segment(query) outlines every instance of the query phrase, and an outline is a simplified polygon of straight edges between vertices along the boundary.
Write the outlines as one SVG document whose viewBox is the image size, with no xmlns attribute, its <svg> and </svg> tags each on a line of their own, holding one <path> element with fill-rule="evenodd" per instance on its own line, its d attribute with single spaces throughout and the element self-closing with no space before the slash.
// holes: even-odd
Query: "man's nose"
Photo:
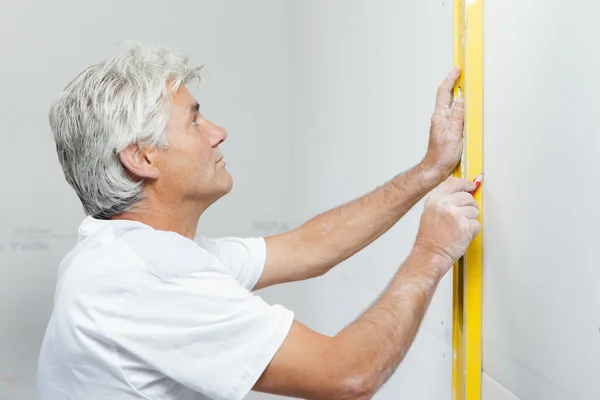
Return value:
<svg viewBox="0 0 600 400">
<path fill-rule="evenodd" d="M 213 145 L 214 146 L 218 145 L 219 144 L 227 139 L 227 131 L 223 128 L 222 127 L 215 124 L 211 123 L 211 137 Z"/>
</svg>

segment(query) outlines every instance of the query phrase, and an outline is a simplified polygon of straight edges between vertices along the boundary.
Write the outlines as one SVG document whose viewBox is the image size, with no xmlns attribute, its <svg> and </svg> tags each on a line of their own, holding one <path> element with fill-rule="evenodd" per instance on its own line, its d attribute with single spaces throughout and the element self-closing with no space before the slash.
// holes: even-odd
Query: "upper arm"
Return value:
<svg viewBox="0 0 600 400">
<path fill-rule="evenodd" d="M 198 238 L 199 245 L 217 257 L 230 274 L 249 290 L 257 290 L 277 284 L 299 280 L 294 271 L 296 271 L 294 251 L 294 247 L 291 243 L 295 234 L 286 233 L 264 238 L 239 238 L 229 237 L 217 239 L 211 239 L 204 237 Z"/>
<path fill-rule="evenodd" d="M 314 273 L 315 269 L 311 267 L 308 250 L 301 239 L 301 236 L 297 230 L 287 232 L 265 238 L 266 250 L 266 257 L 263 271 L 254 289 L 259 289 L 277 284 L 305 280 L 319 275 Z"/>
<path fill-rule="evenodd" d="M 354 373 L 354 369 L 349 354 L 338 346 L 334 338 L 317 333 L 299 322 L 294 321 L 290 330 L 285 340 L 253 388 L 256 391 L 311 400 L 354 399 L 361 398 L 362 382 Z"/>
<path fill-rule="evenodd" d="M 266 237 L 265 239 L 266 253 L 264 268 L 261 275 L 255 287 L 256 290 L 277 284 L 293 281 L 287 276 L 290 272 L 289 264 L 292 260 L 291 254 L 292 250 L 288 244 L 287 239 L 287 233 Z"/>
<path fill-rule="evenodd" d="M 201 237 L 197 239 L 200 246 L 218 258 L 231 275 L 235 278 L 245 287 L 250 290 L 258 290 L 272 285 L 308 279 L 319 275 L 311 265 L 315 264 L 310 258 L 310 253 L 298 230 L 293 230 L 288 232 L 264 238 L 237 238 L 231 237 L 216 239 Z"/>
</svg>

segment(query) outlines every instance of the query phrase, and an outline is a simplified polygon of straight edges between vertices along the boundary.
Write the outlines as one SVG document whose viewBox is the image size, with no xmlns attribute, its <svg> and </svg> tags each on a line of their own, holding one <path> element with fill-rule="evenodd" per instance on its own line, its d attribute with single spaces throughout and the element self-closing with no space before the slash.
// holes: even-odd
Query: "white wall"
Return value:
<svg viewBox="0 0 600 400">
<path fill-rule="evenodd" d="M 452 1 L 304 0 L 291 2 L 291 75 L 292 85 L 294 180 L 300 191 L 302 217 L 308 217 L 361 195 L 417 163 L 425 152 L 437 86 L 452 67 Z M 299 319 L 313 328 L 333 335 L 358 316 L 378 295 L 412 248 L 422 207 L 421 203 L 384 237 L 324 277 L 304 284 L 311 296 L 297 313 Z M 441 285 L 421 331 L 409 355 L 398 372 L 375 398 L 381 399 L 412 399 L 451 400 L 451 279 L 446 279 Z"/>
<path fill-rule="evenodd" d="M 399 1 L 395 0 L 209 1 L 108 1 L 92 3 L 72 0 L 42 1 L 0 1 L 0 139 L 0 170 L 4 171 L 0 226 L 0 399 L 32 399 L 36 357 L 50 310 L 57 264 L 74 243 L 76 228 L 83 216 L 79 202 L 61 174 L 47 123 L 48 106 L 62 88 L 81 68 L 119 51 L 119 41 L 138 39 L 166 44 L 205 65 L 204 80 L 198 94 L 205 115 L 228 129 L 230 136 L 223 148 L 235 181 L 235 190 L 203 218 L 200 232 L 212 235 L 264 235 L 297 225 L 313 215 L 361 195 L 417 162 L 425 151 L 435 89 L 452 65 L 452 1 L 446 0 Z M 567 3 L 556 0 L 485 0 L 485 32 L 484 350 L 483 400 L 592 400 L 600 394 L 600 299 L 595 227 L 600 224 L 596 203 L 600 173 L 595 161 L 600 157 L 598 98 L 600 59 L 595 49 L 600 32 L 596 19 L 600 6 L 590 0 Z M 321 279 L 261 291 L 267 300 L 293 308 L 299 320 L 324 333 L 335 334 L 374 301 L 410 250 L 421 210 L 420 203 L 405 219 L 374 244 Z M 409 357 L 376 398 L 450 399 L 451 363 L 450 275 L 441 285 Z M 273 397 L 253 393 L 250 399 Z"/>
<path fill-rule="evenodd" d="M 56 156 L 47 121 L 48 107 L 64 86 L 83 68 L 123 49 L 118 43 L 125 40 L 141 40 L 169 45 L 179 52 L 190 54 L 192 62 L 206 65 L 198 96 L 204 115 L 228 129 L 230 139 L 222 147 L 235 181 L 233 192 L 207 213 L 201 224 L 201 232 L 211 235 L 260 235 L 279 230 L 288 223 L 293 197 L 289 195 L 291 167 L 290 144 L 288 2 L 279 0 L 227 1 L 109 1 L 83 2 L 74 0 L 34 1 L 12 0 L 0 2 L 0 122 L 2 187 L 0 231 L 0 398 L 10 400 L 34 399 L 34 377 L 38 351 L 51 308 L 58 263 L 74 243 L 77 227 L 83 217 L 79 201 L 64 179 Z M 273 301 L 287 304 L 285 298 L 278 296 Z"/>
<path fill-rule="evenodd" d="M 484 322 L 483 365 L 485 372 L 505 390 L 506 396 L 484 397 L 485 400 L 512 400 L 510 392 L 522 400 L 591 400 L 600 398 L 600 271 L 598 257 L 600 214 L 598 206 L 600 171 L 598 164 L 600 157 L 600 96 L 600 54 L 597 50 L 600 27 L 597 20 L 600 4 L 591 0 L 566 2 L 557 0 L 485 0 L 485 124 L 484 167 L 486 175 L 484 195 Z"/>
</svg>

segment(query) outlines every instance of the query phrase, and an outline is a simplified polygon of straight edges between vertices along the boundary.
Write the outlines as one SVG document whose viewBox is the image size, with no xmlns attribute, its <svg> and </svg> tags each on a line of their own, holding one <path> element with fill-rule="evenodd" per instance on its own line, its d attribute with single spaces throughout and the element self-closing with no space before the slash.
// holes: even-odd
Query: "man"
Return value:
<svg viewBox="0 0 600 400">
<path fill-rule="evenodd" d="M 88 217 L 80 224 L 78 244 L 60 264 L 53 311 L 41 350 L 38 368 L 38 394 L 40 399 L 241 399 L 251 390 L 310 399 L 369 399 L 394 371 L 409 348 L 440 279 L 462 254 L 479 229 L 477 204 L 469 193 L 476 187 L 467 180 L 448 179 L 426 202 L 414 248 L 378 301 L 334 337 L 322 335 L 294 320 L 292 312 L 278 305 L 272 307 L 251 292 L 268 286 L 320 276 L 382 235 L 428 192 L 447 179 L 462 154 L 463 102 L 459 99 L 452 105 L 451 91 L 461 71 L 454 69 L 439 89 L 426 156 L 421 163 L 367 195 L 316 217 L 292 231 L 266 238 L 194 239 L 199 218 L 208 207 L 231 190 L 232 180 L 218 146 L 227 138 L 225 130 L 205 119 L 185 84 L 198 77 L 199 69 L 188 66 L 187 60 L 163 48 L 134 47 L 124 55 L 88 68 L 70 83 L 50 110 L 50 121 L 64 173 L 81 200 Z"/>
</svg>

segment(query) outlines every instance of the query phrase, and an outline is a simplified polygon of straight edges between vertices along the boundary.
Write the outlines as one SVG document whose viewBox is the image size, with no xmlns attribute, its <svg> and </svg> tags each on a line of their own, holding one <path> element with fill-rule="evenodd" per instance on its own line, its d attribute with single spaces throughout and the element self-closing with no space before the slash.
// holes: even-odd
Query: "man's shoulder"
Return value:
<svg viewBox="0 0 600 400">
<path fill-rule="evenodd" d="M 212 270 L 218 269 L 218 262 L 214 256 L 193 241 L 175 232 L 146 229 L 133 229 L 118 235 L 118 240 L 126 244 L 129 249 L 143 262 L 145 267 L 154 275 L 162 279 L 178 279 L 192 272 Z"/>
</svg>

